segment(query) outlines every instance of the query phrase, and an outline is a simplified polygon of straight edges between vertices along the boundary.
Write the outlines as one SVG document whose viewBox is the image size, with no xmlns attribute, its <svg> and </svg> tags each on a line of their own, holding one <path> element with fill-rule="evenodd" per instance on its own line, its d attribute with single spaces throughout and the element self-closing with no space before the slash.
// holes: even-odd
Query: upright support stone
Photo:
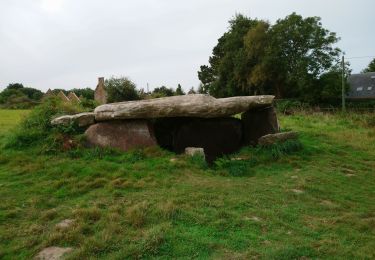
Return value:
<svg viewBox="0 0 375 260">
<path fill-rule="evenodd" d="M 117 148 L 123 151 L 127 151 L 131 149 L 142 148 L 153 146 L 157 145 L 153 132 L 152 126 L 145 120 L 119 120 L 115 121 L 102 122 L 92 125 L 86 130 L 85 135 L 89 145 L 92 146 L 106 147 Z"/>
<path fill-rule="evenodd" d="M 243 129 L 244 143 L 247 145 L 255 145 L 258 143 L 258 139 L 263 136 L 269 134 L 273 134 L 279 132 L 279 126 L 276 114 L 274 107 L 270 106 L 269 107 L 252 109 L 242 114 Z"/>
</svg>

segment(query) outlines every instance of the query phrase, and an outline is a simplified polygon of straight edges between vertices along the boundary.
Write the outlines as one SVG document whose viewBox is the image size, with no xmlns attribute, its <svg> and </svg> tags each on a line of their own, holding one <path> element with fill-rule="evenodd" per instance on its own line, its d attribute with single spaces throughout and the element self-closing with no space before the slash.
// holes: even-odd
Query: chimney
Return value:
<svg viewBox="0 0 375 260">
<path fill-rule="evenodd" d="M 98 79 L 98 83 L 99 85 L 103 85 L 104 87 L 104 77 L 99 77 Z"/>
</svg>

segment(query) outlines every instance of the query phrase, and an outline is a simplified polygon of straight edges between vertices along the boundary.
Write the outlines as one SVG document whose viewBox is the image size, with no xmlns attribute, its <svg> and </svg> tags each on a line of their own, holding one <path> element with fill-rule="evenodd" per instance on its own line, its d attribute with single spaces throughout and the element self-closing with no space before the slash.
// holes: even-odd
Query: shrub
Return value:
<svg viewBox="0 0 375 260">
<path fill-rule="evenodd" d="M 136 88 L 136 85 L 131 80 L 126 77 L 122 77 L 118 78 L 113 77 L 109 79 L 108 78 L 105 82 L 105 86 L 108 94 L 108 101 L 109 103 L 133 100 L 138 100 L 140 99 L 139 94 Z"/>
<path fill-rule="evenodd" d="M 275 105 L 276 105 L 277 112 L 278 111 L 284 114 L 292 114 L 295 112 L 303 110 L 310 107 L 309 106 L 307 103 L 302 103 L 301 101 L 295 100 L 277 100 Z"/>
<path fill-rule="evenodd" d="M 62 144 L 64 140 L 64 134 L 71 134 L 79 131 L 78 127 L 72 125 L 65 127 L 53 127 L 51 124 L 51 120 L 58 115 L 67 114 L 72 114 L 82 112 L 82 108 L 78 105 L 61 102 L 58 98 L 50 98 L 45 100 L 42 104 L 36 107 L 20 124 L 6 139 L 5 144 L 6 148 L 22 149 L 36 145 L 40 145 L 44 151 L 56 150 L 58 144 Z"/>
<path fill-rule="evenodd" d="M 298 151 L 302 149 L 302 145 L 300 141 L 298 140 L 287 140 L 287 141 L 279 143 L 274 144 L 269 146 L 259 147 L 259 151 L 263 153 L 269 154 L 272 158 L 276 159 L 281 157 L 285 155 L 291 154 Z"/>
</svg>

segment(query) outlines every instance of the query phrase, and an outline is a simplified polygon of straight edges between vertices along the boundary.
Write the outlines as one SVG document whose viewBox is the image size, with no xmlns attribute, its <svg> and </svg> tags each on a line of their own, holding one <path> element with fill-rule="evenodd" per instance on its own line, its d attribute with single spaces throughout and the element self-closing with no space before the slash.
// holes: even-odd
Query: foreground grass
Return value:
<svg viewBox="0 0 375 260">
<path fill-rule="evenodd" d="M 75 248 L 70 259 L 102 258 L 107 259 L 144 258 L 156 257 L 165 258 L 206 258 L 237 259 L 260 258 L 268 259 L 325 258 L 374 259 L 375 237 L 375 130 L 355 118 L 327 115 L 295 115 L 281 118 L 282 128 L 300 131 L 304 150 L 269 162 L 260 160 L 249 167 L 237 160 L 227 162 L 226 168 L 207 168 L 199 162 L 156 149 L 137 151 L 120 155 L 97 150 L 55 155 L 36 155 L 31 151 L 0 151 L 0 259 L 28 259 L 47 246 L 67 246 Z M 257 157 L 256 152 L 249 147 L 233 157 L 251 160 Z M 63 219 L 75 219 L 73 226 L 66 230 L 57 229 L 55 225 Z M 245 169 L 245 173 L 239 178 L 232 174 Z"/>
</svg>

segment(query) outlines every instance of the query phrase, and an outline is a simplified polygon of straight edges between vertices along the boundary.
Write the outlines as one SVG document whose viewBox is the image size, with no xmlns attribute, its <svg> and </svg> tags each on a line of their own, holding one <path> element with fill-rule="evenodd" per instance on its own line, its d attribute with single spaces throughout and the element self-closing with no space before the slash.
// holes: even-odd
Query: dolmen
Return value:
<svg viewBox="0 0 375 260">
<path fill-rule="evenodd" d="M 177 153 L 182 153 L 188 147 L 200 147 L 204 149 L 206 160 L 210 162 L 220 156 L 238 151 L 242 147 L 248 145 L 256 145 L 259 138 L 265 135 L 279 133 L 279 126 L 275 111 L 272 105 L 274 96 L 268 95 L 221 98 L 217 99 L 211 96 L 202 94 L 192 94 L 186 95 L 106 104 L 99 106 L 91 113 L 83 113 L 75 115 L 67 115 L 56 118 L 50 122 L 54 125 L 68 125 L 73 123 L 86 128 L 85 134 L 88 145 L 93 146 L 118 148 L 123 151 L 159 145 L 161 147 Z"/>
</svg>

